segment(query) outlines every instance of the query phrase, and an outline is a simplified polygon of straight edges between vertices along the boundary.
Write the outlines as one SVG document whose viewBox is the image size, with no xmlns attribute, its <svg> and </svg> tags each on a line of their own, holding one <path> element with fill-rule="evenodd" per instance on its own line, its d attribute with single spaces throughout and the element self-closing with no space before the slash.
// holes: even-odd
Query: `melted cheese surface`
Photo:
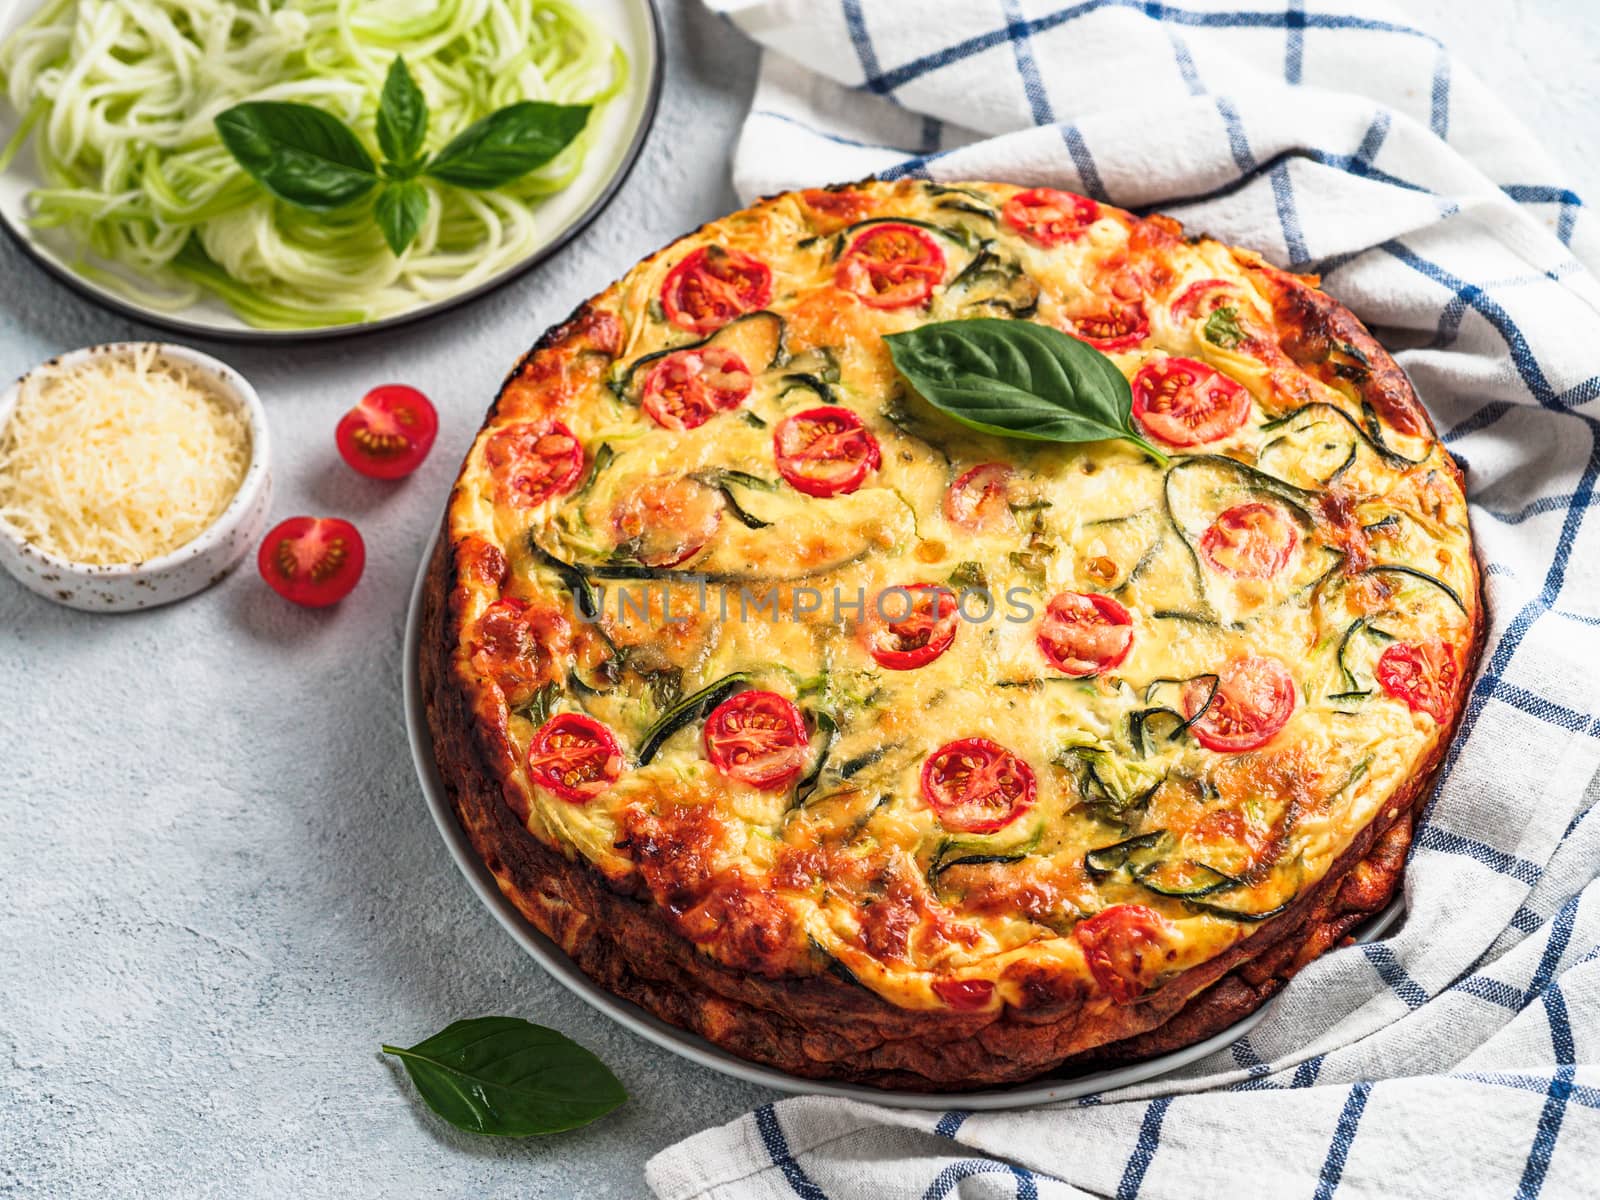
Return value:
<svg viewBox="0 0 1600 1200">
<path fill-rule="evenodd" d="M 452 534 L 505 567 L 469 580 L 457 666 L 507 740 L 507 791 L 531 833 L 654 897 L 675 928 L 724 963 L 767 974 L 839 970 L 903 1008 L 1025 1006 L 1076 996 L 1122 1003 L 1223 952 L 1315 884 L 1435 750 L 1466 682 L 1478 588 L 1460 472 L 1430 433 L 1365 403 L 1366 351 L 1338 342 L 1313 364 L 1281 298 L 1299 286 L 1247 255 L 1104 206 L 1080 236 L 1046 247 L 1006 223 L 1009 185 L 905 183 L 779 197 L 713 224 L 642 264 L 597 299 L 581 327 L 514 375 L 467 461 L 451 511 Z M 1088 312 L 1136 301 L 1149 333 L 1109 355 L 1128 376 L 1169 355 L 1204 361 L 1249 391 L 1250 416 L 1219 441 L 1170 449 L 1165 469 L 1125 441 L 1064 445 L 992 438 L 951 422 L 922 401 L 893 370 L 882 335 L 933 321 L 1008 314 L 1070 329 Z M 639 407 L 649 356 L 702 339 L 665 319 L 660 293 L 675 265 L 707 245 L 755 256 L 771 270 L 772 291 L 761 312 L 710 335 L 749 367 L 749 398 L 691 430 L 663 428 Z M 708 760 L 698 719 L 673 732 L 646 765 L 636 761 L 647 730 L 680 698 L 732 675 L 793 700 L 806 718 L 814 780 L 765 791 L 730 780 Z M 1037 782 L 1032 808 L 992 833 L 948 829 L 920 786 L 924 762 L 945 742 L 986 737 L 1027 763 Z M 1184 687 L 1210 687 L 1227 664 L 1256 655 L 1277 659 L 1293 678 L 1293 715 L 1263 746 L 1236 754 L 1205 748 L 1184 725 Z M 927 304 L 875 309 L 837 286 L 837 258 L 864 222 L 889 216 L 934 226 L 944 268 Z M 851 409 L 876 439 L 882 458 L 856 491 L 819 499 L 787 486 L 774 464 L 773 429 L 787 416 L 824 403 Z M 971 592 L 950 648 L 917 670 L 886 670 L 864 648 L 861 607 L 890 585 L 981 582 L 995 610 Z M 685 562 L 614 578 L 640 543 L 619 515 L 644 480 L 754 476 L 721 489 L 713 535 Z M 570 803 L 531 782 L 523 758 L 540 724 L 558 712 L 584 712 L 612 730 L 627 760 L 617 780 L 588 803 Z M 1067 676 L 1043 658 L 1036 637 L 1047 601 L 1065 591 L 1113 596 L 1132 617 L 1132 648 L 1118 665 L 1088 679 Z M 584 449 L 584 481 L 538 505 L 519 504 L 511 472 L 485 452 L 498 430 L 566 426 Z M 1282 568 L 1264 578 L 1228 576 L 1196 549 L 1222 512 L 1253 502 L 1287 512 L 1294 538 Z M 977 532 L 950 520 L 944 501 L 955 479 L 984 462 L 1013 471 L 1008 516 Z M 1416 708 L 1377 679 L 1385 650 L 1411 644 L 1440 646 L 1444 709 Z M 1206 280 L 1221 285 L 1233 327 L 1180 302 Z M 507 596 L 520 604 L 516 636 L 490 635 L 489 608 Z M 1079 931 L 1122 905 L 1109 937 Z M 583 619 L 581 576 L 600 615 Z"/>
</svg>

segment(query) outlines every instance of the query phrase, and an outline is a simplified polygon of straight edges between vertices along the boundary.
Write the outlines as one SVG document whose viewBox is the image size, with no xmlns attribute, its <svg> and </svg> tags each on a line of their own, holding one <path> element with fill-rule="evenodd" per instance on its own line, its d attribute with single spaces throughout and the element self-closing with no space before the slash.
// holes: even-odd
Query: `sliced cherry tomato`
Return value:
<svg viewBox="0 0 1600 1200">
<path fill-rule="evenodd" d="M 1106 909 L 1077 925 L 1072 933 L 1082 950 L 1090 972 L 1099 986 L 1116 1004 L 1128 1004 L 1139 997 L 1167 960 L 1163 947 L 1169 925 L 1157 912 L 1143 905 L 1119 904 Z"/>
<path fill-rule="evenodd" d="M 410 474 L 425 460 L 434 442 L 438 428 L 437 412 L 423 393 L 405 385 L 385 385 L 369 391 L 358 404 L 342 417 L 336 429 L 336 445 L 345 462 L 359 473 L 368 477 L 391 480 Z"/>
<path fill-rule="evenodd" d="M 910 670 L 922 667 L 942 655 L 954 641 L 959 621 L 956 595 L 947 587 L 930 583 L 901 584 L 897 595 L 887 590 L 874 598 L 861 628 L 863 642 L 876 663 L 893 670 Z"/>
<path fill-rule="evenodd" d="M 1167 445 L 1187 447 L 1217 440 L 1239 428 L 1250 415 L 1250 394 L 1240 385 L 1199 360 L 1180 357 L 1167 357 L 1144 365 L 1132 379 L 1132 414 L 1143 431 Z"/>
<path fill-rule="evenodd" d="M 1149 334 L 1149 321 L 1142 302 L 1135 300 L 1130 302 L 1111 302 L 1102 310 L 1091 314 L 1068 317 L 1066 331 L 1102 352 L 1115 352 L 1129 349 L 1142 343 Z"/>
<path fill-rule="evenodd" d="M 1237 301 L 1238 289 L 1232 282 L 1222 279 L 1212 278 L 1198 281 L 1188 286 L 1171 304 L 1170 310 L 1174 319 L 1181 321 L 1207 317 L 1218 308 Z"/>
<path fill-rule="evenodd" d="M 624 765 L 623 755 L 614 736 L 606 726 L 585 714 L 562 713 L 550 719 L 535 732 L 527 756 L 527 770 L 533 781 L 562 799 L 575 804 L 584 804 L 603 792 L 620 776 Z"/>
<path fill-rule="evenodd" d="M 583 448 L 576 437 L 566 425 L 558 421 L 544 425 L 522 424 L 506 426 L 495 433 L 485 446 L 485 457 L 504 497 L 517 507 L 533 507 L 575 488 L 583 476 L 585 464 Z"/>
<path fill-rule="evenodd" d="M 978 979 L 963 980 L 959 979 L 937 979 L 931 984 L 932 990 L 951 1008 L 959 1010 L 976 1010 L 987 1006 L 994 992 L 994 986 L 991 981 Z"/>
<path fill-rule="evenodd" d="M 287 519 L 270 530 L 258 551 L 258 568 L 264 580 L 282 597 L 305 607 L 324 607 L 343 599 L 355 586 L 364 571 L 365 547 L 357 528 L 344 519 L 301 516 Z"/>
<path fill-rule="evenodd" d="M 1055 595 L 1049 602 L 1036 635 L 1037 645 L 1051 665 L 1069 676 L 1080 677 L 1094 676 L 1118 666 L 1127 656 L 1133 641 L 1132 617 L 1121 603 L 1108 595 L 1067 591 Z"/>
<path fill-rule="evenodd" d="M 860 297 L 865 303 L 875 308 L 893 309 L 925 303 L 936 285 L 943 280 L 945 264 L 944 254 L 932 237 L 918 227 L 907 224 L 892 223 L 871 226 L 857 236 L 843 255 L 835 272 L 835 285 Z"/>
<path fill-rule="evenodd" d="M 1014 472 L 1006 463 L 992 462 L 980 464 L 966 471 L 951 484 L 944 498 L 943 509 L 946 518 L 954 525 L 973 532 L 1001 531 L 1015 528 L 1016 520 L 1009 506 Z"/>
<path fill-rule="evenodd" d="M 803 771 L 810 750 L 803 719 L 795 705 L 783 696 L 767 691 L 744 691 L 716 706 L 704 724 L 704 741 L 707 757 L 720 773 L 761 790 L 776 790 L 786 786 Z"/>
<path fill-rule="evenodd" d="M 1280 504 L 1268 502 L 1249 502 L 1223 511 L 1204 532 L 1198 543 L 1200 555 L 1214 569 L 1233 577 L 1263 579 L 1271 577 L 1286 566 L 1300 538 L 1297 526 L 1289 512 Z"/>
<path fill-rule="evenodd" d="M 979 737 L 961 739 L 946 743 L 924 761 L 920 778 L 920 791 L 925 802 L 936 811 L 942 824 L 952 832 L 989 833 L 1007 826 L 1029 810 L 1035 801 L 1036 783 L 1034 772 L 1024 760 L 991 740 Z"/>
<path fill-rule="evenodd" d="M 1446 643 L 1436 639 L 1420 643 L 1397 643 L 1388 647 L 1379 658 L 1375 675 L 1385 691 L 1404 702 L 1412 712 L 1425 712 L 1441 725 L 1447 720 L 1459 677 L 1454 649 Z"/>
<path fill-rule="evenodd" d="M 1181 694 L 1187 717 L 1193 718 L 1204 709 L 1188 728 L 1204 747 L 1222 753 L 1238 753 L 1256 749 L 1271 740 L 1288 721 L 1296 706 L 1296 689 L 1293 677 L 1281 661 L 1268 655 L 1236 659 L 1222 668 L 1213 693 L 1209 678 L 1194 679 L 1185 684 Z"/>
<path fill-rule="evenodd" d="M 688 430 L 702 425 L 717 413 L 737 408 L 750 394 L 752 383 L 750 372 L 741 358 L 725 348 L 713 346 L 669 354 L 652 365 L 646 376 L 641 395 L 641 408 L 660 425 L 671 430 Z"/>
<path fill-rule="evenodd" d="M 696 555 L 714 536 L 722 519 L 723 501 L 718 491 L 686 476 L 656 476 L 645 480 L 625 495 L 613 511 L 613 524 L 622 550 L 646 566 L 673 567 Z"/>
<path fill-rule="evenodd" d="M 669 320 L 681 328 L 700 334 L 713 332 L 737 316 L 764 308 L 772 297 L 772 278 L 770 268 L 759 259 L 743 252 L 713 245 L 696 249 L 674 267 L 663 284 L 660 301 Z"/>
<path fill-rule="evenodd" d="M 835 190 L 821 188 L 804 190 L 800 195 L 807 208 L 821 220 L 813 222 L 822 233 L 829 233 L 860 220 L 869 214 L 873 205 L 872 198 L 852 187 Z"/>
<path fill-rule="evenodd" d="M 494 679 L 512 705 L 526 699 L 539 685 L 565 678 L 566 665 L 572 654 L 572 630 L 565 616 L 552 606 L 530 605 L 519 598 L 507 596 L 491 604 L 477 620 L 472 645 L 473 662 L 485 674 Z"/>
<path fill-rule="evenodd" d="M 787 482 L 801 492 L 816 497 L 826 497 L 853 492 L 860 487 L 868 472 L 880 466 L 881 454 L 877 441 L 854 412 L 841 407 L 823 406 L 796 413 L 784 419 L 774 431 L 774 448 L 778 469 Z"/>
<path fill-rule="evenodd" d="M 1080 237 L 1100 216 L 1100 206 L 1092 199 L 1052 188 L 1042 187 L 1017 193 L 1008 200 L 1002 209 L 1002 221 L 1039 245 L 1051 246 Z"/>
</svg>

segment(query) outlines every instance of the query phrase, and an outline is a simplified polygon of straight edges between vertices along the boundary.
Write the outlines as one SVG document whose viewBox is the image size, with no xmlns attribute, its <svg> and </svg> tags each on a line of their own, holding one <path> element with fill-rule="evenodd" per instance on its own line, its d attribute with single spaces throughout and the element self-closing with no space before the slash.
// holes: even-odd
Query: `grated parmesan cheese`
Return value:
<svg viewBox="0 0 1600 1200">
<path fill-rule="evenodd" d="M 14 414 L 0 436 L 0 516 L 36 547 L 76 562 L 101 565 L 141 562 L 170 552 L 193 540 L 220 516 L 238 490 L 249 464 L 252 438 L 244 416 L 213 393 L 196 370 L 159 358 L 154 346 L 143 346 L 128 356 L 103 356 L 68 367 L 53 362 L 33 372 L 23 385 Z"/>
</svg>

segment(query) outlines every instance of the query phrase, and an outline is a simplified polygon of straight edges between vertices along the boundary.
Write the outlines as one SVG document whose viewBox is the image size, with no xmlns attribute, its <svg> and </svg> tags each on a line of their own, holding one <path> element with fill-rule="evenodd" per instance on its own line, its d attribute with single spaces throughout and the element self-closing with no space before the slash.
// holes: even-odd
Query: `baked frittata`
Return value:
<svg viewBox="0 0 1600 1200">
<path fill-rule="evenodd" d="M 644 261 L 542 339 L 506 380 L 452 492 L 430 580 L 422 670 L 438 760 L 462 823 L 508 897 L 603 985 L 739 1054 L 800 1074 L 910 1088 L 957 1089 L 1173 1048 L 1235 1021 L 1387 899 L 1471 679 L 1484 618 L 1461 475 L 1396 364 L 1350 313 L 1302 278 L 1179 227 L 1048 188 L 900 181 L 786 193 L 715 222 Z M 883 337 L 933 322 L 983 318 L 1042 323 L 1096 347 L 1130 379 L 1133 425 L 1169 462 L 1123 439 L 1065 445 L 979 434 L 934 410 L 896 371 Z"/>
</svg>

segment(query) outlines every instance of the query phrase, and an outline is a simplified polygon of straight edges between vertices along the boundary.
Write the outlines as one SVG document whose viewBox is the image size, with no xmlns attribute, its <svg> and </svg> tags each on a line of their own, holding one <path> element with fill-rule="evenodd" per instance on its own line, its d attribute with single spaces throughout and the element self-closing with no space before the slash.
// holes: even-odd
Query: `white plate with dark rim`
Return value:
<svg viewBox="0 0 1600 1200">
<path fill-rule="evenodd" d="M 410 599 L 403 641 L 403 699 L 409 744 L 424 798 L 450 853 L 468 884 L 514 940 L 550 975 L 589 1004 L 639 1036 L 694 1063 L 738 1079 L 784 1092 L 827 1095 L 904 1108 L 937 1111 L 953 1108 L 989 1111 L 1048 1104 L 1142 1082 L 1181 1068 L 1244 1037 L 1266 1014 L 1266 1005 L 1213 1037 L 1180 1050 L 1117 1068 L 1060 1078 L 1042 1078 L 1015 1085 L 972 1092 L 932 1093 L 894 1092 L 863 1085 L 805 1079 L 742 1059 L 660 1019 L 597 985 L 554 943 L 532 926 L 505 896 L 468 841 L 449 802 L 435 762 L 420 689 L 417 666 L 424 587 L 438 533 L 436 529 L 424 552 Z M 1377 940 L 1403 912 L 1403 898 L 1399 897 L 1355 935 L 1357 942 Z"/>
<path fill-rule="evenodd" d="M 526 272 L 574 239 L 607 205 L 625 181 L 641 151 L 656 114 L 664 73 L 664 35 L 655 0 L 584 0 L 584 12 L 609 32 L 628 56 L 631 71 L 623 90 L 602 109 L 597 137 L 576 180 L 541 203 L 537 211 L 547 233 L 527 255 L 479 285 L 439 301 L 418 301 L 415 307 L 377 321 L 291 330 L 260 329 L 243 322 L 221 300 L 208 296 L 178 313 L 151 308 L 82 276 L 72 269 L 73 245 L 53 231 L 34 231 L 28 226 L 27 194 L 41 183 L 30 143 L 0 176 L 0 226 L 26 254 L 51 275 L 102 307 L 162 328 L 189 335 L 250 342 L 332 338 L 389 329 L 445 312 L 487 293 Z M 37 0 L 0 0 L 0 41 L 41 7 Z M 16 114 L 0 99 L 0 146 L 16 129 Z"/>
</svg>

